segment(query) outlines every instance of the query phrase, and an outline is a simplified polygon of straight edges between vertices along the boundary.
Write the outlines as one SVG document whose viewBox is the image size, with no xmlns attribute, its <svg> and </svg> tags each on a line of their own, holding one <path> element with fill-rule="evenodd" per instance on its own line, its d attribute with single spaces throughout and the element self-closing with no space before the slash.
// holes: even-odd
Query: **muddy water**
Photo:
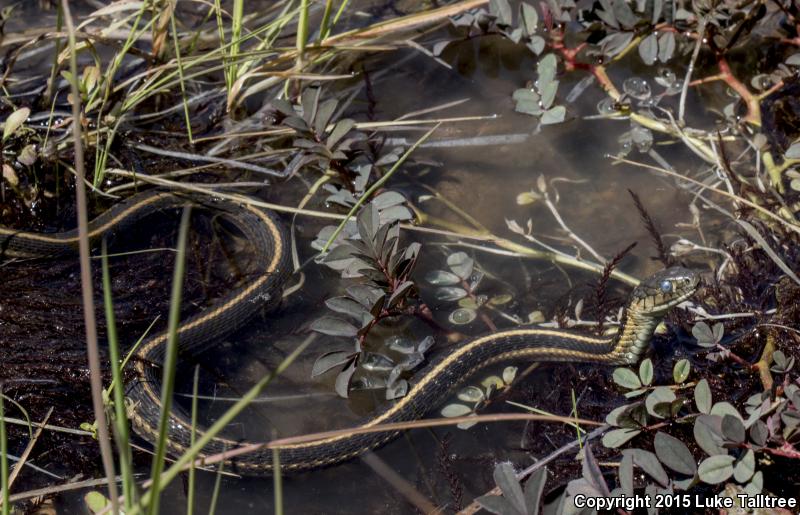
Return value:
<svg viewBox="0 0 800 515">
<path fill-rule="evenodd" d="M 618 137 L 630 128 L 627 121 L 584 120 L 604 94 L 593 85 L 568 109 L 567 122 L 538 130 L 535 118 L 514 112 L 511 94 L 532 78 L 536 62 L 505 41 L 491 37 L 455 44 L 441 56 L 450 68 L 407 50 L 370 59 L 367 64 L 377 70 L 394 63 L 402 63 L 373 86 L 374 115 L 377 120 L 389 120 L 409 112 L 467 98 L 467 102 L 432 116 L 493 116 L 489 119 L 446 125 L 433 139 L 470 140 L 468 146 L 422 148 L 415 156 L 418 162 L 394 179 L 394 187 L 416 202 L 432 188 L 497 235 L 521 241 L 507 229 L 507 218 L 523 224 L 530 218 L 535 234 L 547 243 L 568 250 L 575 246 L 559 228 L 550 211 L 540 203 L 521 207 L 514 202 L 518 194 L 535 188 L 538 177 L 544 176 L 563 222 L 607 259 L 634 242 L 640 243 L 621 264 L 626 272 L 641 277 L 660 267 L 651 258 L 655 253 L 627 190 L 638 193 L 664 233 L 673 238 L 689 230 L 676 225 L 691 223 L 686 195 L 665 178 L 627 166 L 616 166 L 605 156 L 619 151 Z M 445 429 L 412 431 L 374 454 L 437 506 L 468 502 L 491 487 L 492 464 L 508 459 L 527 464 L 575 438 L 571 431 L 513 423 L 501 425 L 478 425 L 467 431 Z M 230 401 L 272 369 L 306 336 L 298 329 L 324 313 L 323 299 L 339 293 L 344 285 L 333 272 L 313 266 L 306 270 L 306 286 L 239 334 L 230 336 L 200 360 L 201 366 L 223 376 L 204 375 L 203 393 L 211 399 L 200 402 L 209 422 L 230 405 Z M 384 392 L 358 392 L 348 401 L 333 395 L 334 373 L 311 380 L 312 363 L 321 352 L 351 348 L 348 341 L 320 335 L 310 348 L 241 420 L 229 428 L 230 437 L 264 439 L 352 426 L 373 410 Z M 400 492 L 360 459 L 330 468 L 283 479 L 283 494 L 287 513 L 413 513 L 415 509 Z M 524 318 L 535 309 L 548 316 L 579 299 L 592 276 L 548 263 L 483 253 L 468 249 L 483 269 L 497 277 L 497 288 L 515 297 L 507 313 Z M 507 395 L 511 399 L 562 414 L 568 414 L 572 390 L 579 396 L 587 418 L 599 418 L 620 399 L 609 398 L 603 373 L 589 366 L 549 366 L 523 380 Z M 217 514 L 270 513 L 273 505 L 273 479 L 226 479 L 222 480 Z M 440 244 L 447 239 L 408 232 L 404 238 L 423 242 L 424 253 L 417 275 L 421 280 L 427 270 L 442 268 L 448 251 Z M 299 250 L 304 259 L 312 255 L 309 244 L 322 224 L 312 220 L 299 220 Z M 185 485 L 176 481 L 165 495 L 163 513 L 179 512 L 185 505 Z M 211 500 L 215 476 L 199 475 L 198 506 L 206 507 Z M 683 169 L 687 155 L 676 146 L 658 150 L 676 169 Z M 421 203 L 423 210 L 452 222 L 462 221 L 439 203 Z M 560 99 L 584 76 L 569 73 L 562 78 Z M 424 324 L 410 324 L 405 333 L 419 339 L 432 332 Z M 191 368 L 182 370 L 178 392 L 190 392 Z M 469 335 L 487 333 L 488 327 L 477 324 L 459 330 Z M 452 305 L 433 303 L 437 317 L 446 319 Z M 67 499 L 63 510 L 78 509 L 79 499 Z M 388 133 L 410 140 L 423 133 Z M 500 401 L 489 409 L 509 411 Z M 649 157 L 633 153 L 632 157 L 649 163 Z M 627 288 L 617 286 L 616 294 L 623 296 Z"/>
<path fill-rule="evenodd" d="M 627 190 L 636 191 L 665 233 L 678 234 L 677 223 L 690 223 L 686 197 L 670 181 L 627 166 L 615 166 L 604 155 L 618 151 L 617 137 L 629 128 L 627 122 L 579 119 L 580 113 L 591 112 L 603 95 L 591 87 L 571 108 L 567 123 L 537 131 L 534 119 L 514 112 L 510 94 L 528 79 L 535 63 L 521 55 L 498 60 L 498 53 L 515 51 L 501 40 L 465 42 L 447 69 L 422 57 L 408 60 L 374 87 L 375 117 L 387 120 L 423 107 L 468 98 L 468 102 L 437 116 L 492 116 L 496 118 L 447 126 L 436 138 L 454 140 L 472 138 L 471 146 L 420 149 L 417 160 L 431 164 L 413 166 L 394 181 L 413 201 L 433 188 L 496 234 L 511 238 L 505 219 L 531 220 L 535 231 L 548 243 L 568 249 L 574 244 L 566 239 L 548 210 L 541 205 L 517 206 L 516 195 L 534 188 L 540 174 L 547 179 L 564 222 L 606 258 L 635 242 L 640 243 L 622 263 L 625 271 L 640 277 L 660 267 L 651 258 L 655 253 Z M 466 502 L 490 488 L 493 463 L 507 458 L 525 464 L 574 439 L 570 431 L 515 423 L 504 425 L 479 425 L 466 432 L 455 429 L 412 431 L 374 454 L 435 504 L 453 506 L 456 491 Z M 348 402 L 331 396 L 334 373 L 315 381 L 308 378 L 315 357 L 326 350 L 349 349 L 349 342 L 322 336 L 268 393 L 268 397 L 230 430 L 234 436 L 266 439 L 273 430 L 282 436 L 349 426 L 366 416 L 382 391 L 356 393 Z M 360 459 L 337 466 L 283 479 L 284 502 L 290 513 L 413 513 L 416 509 L 391 485 Z M 229 348 L 232 388 L 216 390 L 217 396 L 234 396 L 272 367 L 303 337 L 288 331 L 322 313 L 321 300 L 341 290 L 341 283 L 328 271 L 311 270 L 304 292 L 281 307 L 262 328 L 255 327 Z M 523 317 L 536 308 L 550 316 L 555 309 L 578 299 L 592 276 L 540 262 L 469 251 L 517 300 L 509 312 Z M 592 367 L 550 366 L 525 379 L 509 395 L 510 399 L 566 415 L 573 389 L 585 410 L 598 418 L 615 404 L 602 373 Z M 272 479 L 223 479 L 219 509 L 220 513 L 269 512 L 272 508 Z M 408 233 L 406 237 L 422 241 L 425 250 L 417 277 L 434 268 L 441 268 L 447 252 L 438 244 L 445 240 Z M 168 497 L 168 504 L 178 510 L 185 501 L 183 486 L 175 485 Z M 431 202 L 422 208 L 451 221 L 461 221 L 447 209 Z M 203 475 L 199 494 L 207 501 L 215 478 Z M 686 154 L 661 151 L 674 167 L 679 167 Z M 561 89 L 566 92 L 582 77 L 567 75 Z M 444 320 L 453 304 L 432 303 Z M 475 323 L 463 331 L 469 334 L 486 333 L 487 327 Z M 408 329 L 420 338 L 431 330 L 422 324 Z M 313 238 L 317 225 L 306 220 L 304 235 Z M 482 145 L 480 138 L 496 137 L 512 141 Z M 217 401 L 208 406 L 213 413 L 225 408 L 226 403 Z M 509 411 L 500 400 L 489 411 Z M 402 60 L 403 54 L 386 59 Z"/>
</svg>

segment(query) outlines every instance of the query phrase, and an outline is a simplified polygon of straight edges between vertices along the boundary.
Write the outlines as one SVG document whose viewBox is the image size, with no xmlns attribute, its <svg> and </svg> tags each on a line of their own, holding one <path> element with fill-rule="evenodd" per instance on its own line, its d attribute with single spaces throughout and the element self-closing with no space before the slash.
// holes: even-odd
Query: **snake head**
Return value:
<svg viewBox="0 0 800 515">
<path fill-rule="evenodd" d="M 682 267 L 672 267 L 660 271 L 645 279 L 634 289 L 630 303 L 631 309 L 637 313 L 655 315 L 661 314 L 691 297 L 697 289 L 700 279 L 699 275 L 693 271 Z"/>
</svg>

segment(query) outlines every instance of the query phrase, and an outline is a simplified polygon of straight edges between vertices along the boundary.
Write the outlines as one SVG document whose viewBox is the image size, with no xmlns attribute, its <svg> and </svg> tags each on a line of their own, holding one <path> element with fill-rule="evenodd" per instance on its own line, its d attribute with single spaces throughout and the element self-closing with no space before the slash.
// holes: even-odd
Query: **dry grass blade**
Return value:
<svg viewBox="0 0 800 515">
<path fill-rule="evenodd" d="M 53 411 L 53 407 L 51 407 L 40 424 L 33 437 L 28 443 L 19 460 L 10 474 L 8 482 L 8 489 L 10 490 L 16 478 L 23 467 L 42 432 Z"/>
<path fill-rule="evenodd" d="M 102 376 L 99 353 L 92 282 L 88 233 L 88 214 L 85 184 L 85 174 L 80 123 L 72 123 L 76 182 L 82 298 L 84 314 L 93 405 L 102 460 L 108 486 L 108 493 L 111 500 L 113 514 L 119 511 L 117 486 L 114 480 L 114 464 L 108 428 L 106 421 L 102 391 Z M 70 55 L 72 106 L 73 120 L 81 120 L 80 97 L 78 81 L 75 31 L 68 0 L 62 0 L 61 4 L 68 36 Z"/>
<path fill-rule="evenodd" d="M 265 444 L 266 448 L 279 448 L 296 444 L 312 442 L 337 436 L 399 431 L 410 429 L 436 427 L 454 425 L 463 422 L 499 422 L 519 420 L 528 420 L 555 423 L 582 424 L 596 426 L 601 426 L 605 424 L 591 420 L 561 416 L 550 416 L 530 414 L 488 414 L 483 415 L 447 418 L 428 419 L 384 424 L 329 431 L 279 439 Z"/>
</svg>

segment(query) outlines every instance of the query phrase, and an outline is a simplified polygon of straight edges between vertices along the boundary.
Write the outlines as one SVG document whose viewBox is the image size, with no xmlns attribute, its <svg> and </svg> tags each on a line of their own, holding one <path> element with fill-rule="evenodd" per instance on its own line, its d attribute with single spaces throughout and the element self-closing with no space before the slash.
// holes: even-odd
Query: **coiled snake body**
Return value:
<svg viewBox="0 0 800 515">
<path fill-rule="evenodd" d="M 596 363 L 606 365 L 635 364 L 643 354 L 656 327 L 668 310 L 690 297 L 697 288 L 699 277 L 690 270 L 674 267 L 657 273 L 642 282 L 631 294 L 620 331 L 614 337 L 596 337 L 569 330 L 522 326 L 469 340 L 450 352 L 433 360 L 414 376 L 415 381 L 406 395 L 361 426 L 366 427 L 418 419 L 441 403 L 449 392 L 478 369 L 503 361 L 514 360 Z M 182 322 L 178 330 L 179 352 L 198 351 L 242 326 L 258 311 L 265 301 L 279 295 L 288 271 L 288 252 L 284 230 L 273 213 L 252 206 L 226 201 L 201 202 L 221 212 L 253 245 L 260 273 L 253 281 L 221 299 L 213 307 Z M 156 364 L 162 363 L 167 336 L 166 332 L 149 337 L 136 349 L 133 364 L 137 378 L 129 387 L 127 395 L 134 403 L 132 425 L 137 434 L 152 443 L 158 439 L 158 427 L 161 405 Z M 383 444 L 398 435 L 397 431 L 358 434 L 346 434 L 306 443 L 289 445 L 280 449 L 281 470 L 286 472 L 308 470 L 344 461 Z M 93 220 L 88 235 L 95 240 L 108 232 L 118 232 L 155 211 L 183 206 L 194 200 L 174 193 L 151 191 L 135 195 Z M 35 258 L 51 256 L 77 247 L 77 231 L 48 234 L 16 231 L 0 227 L 0 257 Z M 168 452 L 179 456 L 190 446 L 191 424 L 183 414 L 174 410 L 170 415 Z M 235 458 L 234 469 L 247 475 L 267 475 L 273 471 L 272 450 L 264 449 Z M 217 436 L 203 450 L 204 456 L 231 450 L 246 443 Z M 196 428 L 198 438 L 203 428 Z"/>
</svg>

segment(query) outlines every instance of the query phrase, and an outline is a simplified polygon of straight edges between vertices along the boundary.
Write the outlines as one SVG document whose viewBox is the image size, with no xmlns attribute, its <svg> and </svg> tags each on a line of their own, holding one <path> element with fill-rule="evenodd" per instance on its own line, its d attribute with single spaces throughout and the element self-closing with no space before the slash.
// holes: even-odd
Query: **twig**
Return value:
<svg viewBox="0 0 800 515">
<path fill-rule="evenodd" d="M 554 218 L 561 227 L 569 236 L 572 239 L 591 254 L 598 262 L 603 263 L 607 260 L 598 253 L 587 243 L 569 228 L 564 222 L 555 206 L 550 199 L 548 193 L 543 191 L 543 195 L 545 203 L 550 210 Z"/>
</svg>

